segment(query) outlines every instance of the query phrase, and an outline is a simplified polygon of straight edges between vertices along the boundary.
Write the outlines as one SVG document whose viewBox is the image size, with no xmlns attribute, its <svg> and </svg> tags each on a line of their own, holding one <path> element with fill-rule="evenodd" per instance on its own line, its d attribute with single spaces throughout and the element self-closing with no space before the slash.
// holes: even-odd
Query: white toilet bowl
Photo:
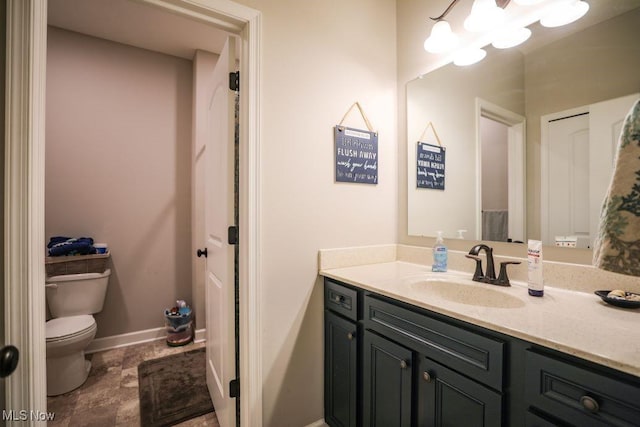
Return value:
<svg viewBox="0 0 640 427">
<path fill-rule="evenodd" d="M 47 302 L 53 318 L 46 323 L 47 395 L 52 396 L 66 393 L 80 387 L 87 379 L 91 366 L 90 362 L 85 359 L 84 351 L 95 337 L 97 327 L 93 314 L 102 310 L 106 293 L 106 289 L 111 271 L 107 269 L 104 273 L 89 273 L 55 276 L 47 279 Z"/>
<path fill-rule="evenodd" d="M 54 396 L 68 392 L 82 385 L 86 380 L 91 367 L 90 361 L 85 360 L 84 351 L 96 335 L 97 327 L 95 320 L 92 315 L 81 315 L 77 316 L 65 317 L 50 320 L 46 323 L 47 379 L 47 395 Z"/>
</svg>

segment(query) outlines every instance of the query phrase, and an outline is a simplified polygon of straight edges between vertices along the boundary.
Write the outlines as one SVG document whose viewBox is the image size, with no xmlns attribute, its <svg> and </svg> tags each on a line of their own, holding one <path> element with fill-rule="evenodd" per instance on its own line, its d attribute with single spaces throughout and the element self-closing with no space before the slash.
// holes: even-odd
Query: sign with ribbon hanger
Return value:
<svg viewBox="0 0 640 427">
<path fill-rule="evenodd" d="M 423 188 L 441 190 L 445 190 L 445 157 L 446 151 L 439 138 L 432 122 L 429 122 L 426 127 L 417 143 L 417 150 L 416 159 L 417 167 L 416 184 L 417 188 Z M 426 133 L 430 128 L 438 145 L 424 142 Z"/>
<path fill-rule="evenodd" d="M 345 182 L 369 184 L 378 184 L 378 133 L 374 130 L 359 103 L 355 102 L 349 109 L 340 122 L 334 129 L 335 141 L 335 182 Z M 342 125 L 347 116 L 352 110 L 352 109 L 357 106 L 366 125 L 368 130 L 357 129 L 346 127 Z"/>
</svg>

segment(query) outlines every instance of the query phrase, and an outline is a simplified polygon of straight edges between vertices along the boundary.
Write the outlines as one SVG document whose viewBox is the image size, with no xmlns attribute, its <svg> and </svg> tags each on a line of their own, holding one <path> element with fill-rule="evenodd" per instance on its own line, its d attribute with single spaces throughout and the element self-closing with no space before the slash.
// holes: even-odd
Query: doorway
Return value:
<svg viewBox="0 0 640 427">
<path fill-rule="evenodd" d="M 5 256 L 7 297 L 5 319 L 8 325 L 6 339 L 34 358 L 24 358 L 17 371 L 7 382 L 7 407 L 46 411 L 45 383 L 44 314 L 44 178 L 44 101 L 47 15 L 45 2 L 33 0 L 10 2 L 7 6 L 8 62 L 7 78 L 13 83 L 7 87 L 6 103 L 8 107 L 6 144 L 9 154 L 4 162 L 8 178 L 4 204 L 11 207 L 5 217 L 6 243 L 11 249 Z M 245 374 L 240 380 L 243 395 L 241 414 L 244 424 L 262 426 L 260 314 L 259 307 L 259 240 L 257 214 L 259 210 L 258 161 L 260 111 L 259 103 L 260 12 L 228 1 L 184 1 L 142 0 L 147 4 L 208 23 L 239 35 L 244 46 L 241 64 L 240 84 L 247 89 L 241 93 L 240 150 L 241 154 L 240 177 L 241 198 L 240 233 L 240 344 L 245 351 L 241 352 L 240 368 Z"/>
<path fill-rule="evenodd" d="M 476 240 L 490 240 L 523 242 L 526 236 L 525 203 L 526 162 L 525 157 L 525 117 L 482 99 L 476 97 L 476 236 Z"/>
<path fill-rule="evenodd" d="M 509 238 L 508 221 L 509 198 L 508 161 L 508 125 L 482 115 L 480 123 L 482 162 L 481 174 L 482 188 L 482 240 L 506 242 Z"/>
</svg>

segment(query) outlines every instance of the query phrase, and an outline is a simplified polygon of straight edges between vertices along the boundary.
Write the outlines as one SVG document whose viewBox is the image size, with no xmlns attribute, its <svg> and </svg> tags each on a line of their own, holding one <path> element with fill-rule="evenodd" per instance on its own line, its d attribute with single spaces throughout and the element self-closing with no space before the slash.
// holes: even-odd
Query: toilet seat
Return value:
<svg viewBox="0 0 640 427">
<path fill-rule="evenodd" d="M 63 317 L 52 319 L 46 322 L 46 342 L 49 343 L 57 342 L 74 338 L 91 332 L 97 328 L 94 317 L 90 315 L 80 315 L 76 316 Z"/>
</svg>

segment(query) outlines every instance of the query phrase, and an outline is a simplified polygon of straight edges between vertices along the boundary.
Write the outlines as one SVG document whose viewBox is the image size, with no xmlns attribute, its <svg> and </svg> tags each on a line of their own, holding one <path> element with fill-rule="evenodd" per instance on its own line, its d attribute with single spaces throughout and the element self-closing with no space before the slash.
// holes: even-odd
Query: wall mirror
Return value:
<svg viewBox="0 0 640 427">
<path fill-rule="evenodd" d="M 530 40 L 516 48 L 501 50 L 486 46 L 487 58 L 466 68 L 448 64 L 407 83 L 408 235 L 433 236 L 441 229 L 445 237 L 495 241 L 523 241 L 540 238 L 545 245 L 556 245 L 556 241 L 581 248 L 591 248 L 602 202 L 611 176 L 613 158 L 622 120 L 640 94 L 640 0 L 590 0 L 593 13 L 602 13 L 602 19 L 592 19 L 590 26 L 574 31 L 561 28 L 544 28 L 538 22 L 529 26 L 533 34 Z M 418 187 L 418 141 L 433 145 L 442 144 L 446 153 L 444 190 Z M 424 131 L 430 122 L 436 132 Z"/>
</svg>

